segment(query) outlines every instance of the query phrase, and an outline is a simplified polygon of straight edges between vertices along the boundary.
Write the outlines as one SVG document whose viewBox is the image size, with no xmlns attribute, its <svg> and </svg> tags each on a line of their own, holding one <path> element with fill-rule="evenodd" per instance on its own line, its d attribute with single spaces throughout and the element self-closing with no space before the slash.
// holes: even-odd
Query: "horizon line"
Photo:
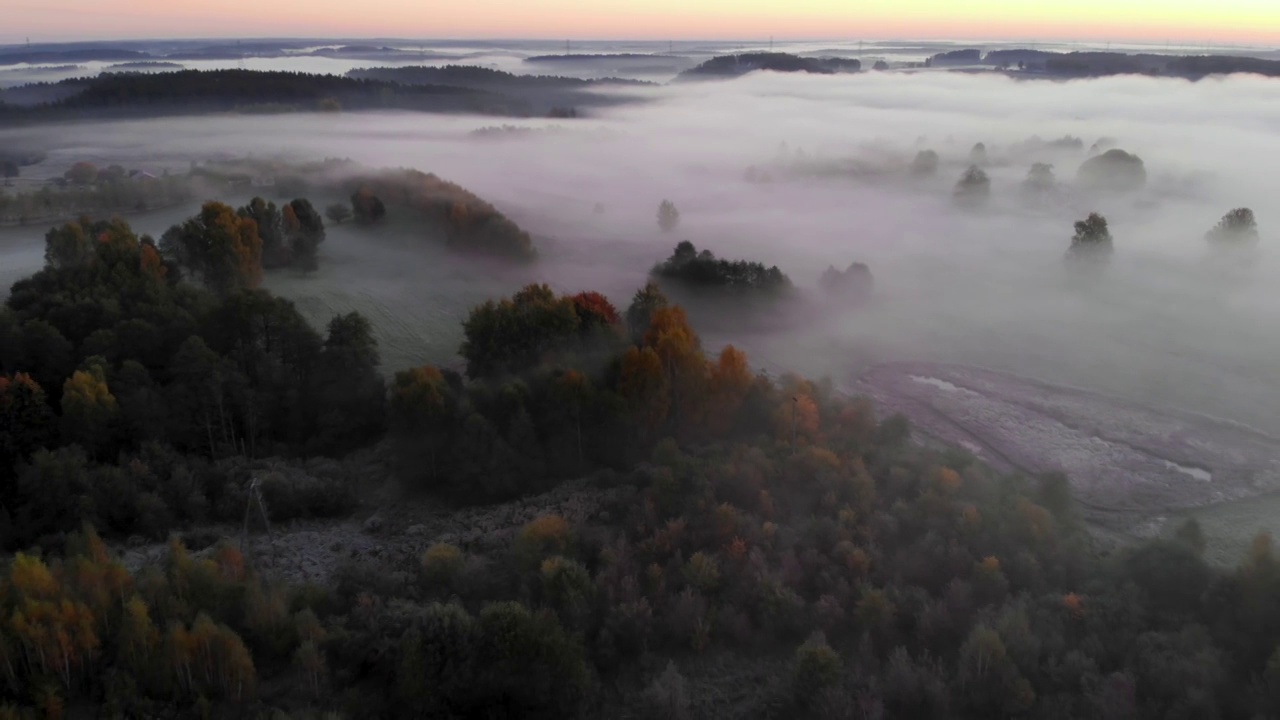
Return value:
<svg viewBox="0 0 1280 720">
<path fill-rule="evenodd" d="M 789 43 L 823 43 L 846 44 L 874 43 L 963 44 L 1001 44 L 1022 43 L 1031 45 L 1114 45 L 1241 48 L 1280 51 L 1280 45 L 1262 42 L 1171 39 L 1166 40 L 1109 38 L 1101 39 L 1076 38 L 976 37 L 913 37 L 909 36 L 852 38 L 848 36 L 830 37 L 691 38 L 678 39 L 611 37 L 545 37 L 461 36 L 417 37 L 395 36 L 339 36 L 216 35 L 212 36 L 161 36 L 43 40 L 19 36 L 0 36 L 0 49 L 35 46 L 162 42 L 217 42 L 240 41 L 262 42 L 339 41 L 426 43 L 579 43 L 692 44 L 741 45 Z"/>
</svg>

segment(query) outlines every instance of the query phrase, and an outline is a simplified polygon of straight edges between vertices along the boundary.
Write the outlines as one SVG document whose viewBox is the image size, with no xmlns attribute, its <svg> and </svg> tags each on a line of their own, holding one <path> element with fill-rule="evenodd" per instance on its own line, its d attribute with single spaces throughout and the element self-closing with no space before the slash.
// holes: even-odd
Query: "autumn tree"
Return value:
<svg viewBox="0 0 1280 720">
<path fill-rule="evenodd" d="M 685 310 L 677 306 L 656 310 L 651 317 L 649 328 L 644 337 L 644 346 L 654 351 L 659 359 L 671 394 L 671 408 L 678 423 L 701 423 L 702 402 L 705 396 L 707 368 L 701 349 L 700 340 L 690 325 Z"/>
<path fill-rule="evenodd" d="M 652 347 L 632 347 L 624 354 L 621 362 L 619 391 L 629 404 L 633 416 L 646 433 L 653 433 L 662 425 L 670 409 L 670 394 L 668 378 L 664 371 L 662 359 Z"/>
<path fill-rule="evenodd" d="M 657 213 L 658 224 L 662 232 L 667 233 L 674 231 L 679 224 L 680 214 L 674 203 L 665 199 L 660 204 Z"/>
<path fill-rule="evenodd" d="M 99 169 L 93 163 L 85 161 L 81 161 L 74 164 L 63 176 L 70 182 L 79 185 L 85 185 L 93 183 L 98 179 Z"/>
<path fill-rule="evenodd" d="M 710 369 L 707 427 L 714 436 L 724 436 L 734 427 L 747 395 L 750 391 L 754 381 L 745 353 L 729 344 L 723 349 Z"/>
<path fill-rule="evenodd" d="M 374 224 L 380 222 L 385 217 L 386 208 L 382 200 L 366 187 L 362 187 L 352 195 L 351 200 L 353 214 L 356 221 L 361 224 Z"/>
<path fill-rule="evenodd" d="M 103 366 L 95 363 L 86 370 L 78 370 L 64 383 L 61 401 L 63 438 L 79 443 L 92 452 L 102 450 L 109 440 L 118 411 L 117 401 L 108 388 Z"/>
<path fill-rule="evenodd" d="M 237 288 L 255 288 L 262 280 L 262 242 L 255 220 L 240 216 L 230 207 L 217 201 L 204 204 L 200 214 L 166 231 L 162 237 L 160 246 L 164 255 L 170 258 L 185 270 L 201 279 L 205 285 L 218 294 L 224 295 Z"/>
</svg>

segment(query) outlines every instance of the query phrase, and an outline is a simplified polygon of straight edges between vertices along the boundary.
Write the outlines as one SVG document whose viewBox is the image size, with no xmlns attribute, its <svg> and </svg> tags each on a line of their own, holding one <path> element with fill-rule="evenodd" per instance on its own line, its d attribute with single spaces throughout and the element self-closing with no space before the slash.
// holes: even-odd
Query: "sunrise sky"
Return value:
<svg viewBox="0 0 1280 720">
<path fill-rule="evenodd" d="M 1074 0 L 1070 3 L 1035 0 L 324 0 L 3 0 L 0 4 L 0 42 L 122 38 L 317 37 L 631 39 L 745 39 L 773 36 L 779 39 L 901 39 L 1121 40 L 1163 42 L 1280 44 L 1280 0 Z"/>
</svg>

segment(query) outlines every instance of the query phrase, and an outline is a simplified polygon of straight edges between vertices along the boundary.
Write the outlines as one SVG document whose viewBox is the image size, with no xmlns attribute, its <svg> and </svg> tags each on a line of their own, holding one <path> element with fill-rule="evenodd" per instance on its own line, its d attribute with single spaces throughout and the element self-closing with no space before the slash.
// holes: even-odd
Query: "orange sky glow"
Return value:
<svg viewBox="0 0 1280 720">
<path fill-rule="evenodd" d="M 1048 3 L 1019 0 L 527 0 L 269 0 L 6 0 L 0 42 L 125 38 L 328 37 L 717 40 L 788 39 L 910 39 L 1115 40 L 1191 43 L 1280 45 L 1280 6 L 1273 0 L 1075 0 L 1070 3 Z"/>
</svg>

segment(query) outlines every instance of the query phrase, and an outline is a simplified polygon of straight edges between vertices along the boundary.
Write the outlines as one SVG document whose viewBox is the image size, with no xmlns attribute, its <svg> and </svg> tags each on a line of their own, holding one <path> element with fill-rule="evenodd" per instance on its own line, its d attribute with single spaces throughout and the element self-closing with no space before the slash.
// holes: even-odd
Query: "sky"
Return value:
<svg viewBox="0 0 1280 720">
<path fill-rule="evenodd" d="M 1019 0 L 520 0 L 361 0 L 220 0 L 214 4 L 205 0 L 3 0 L 0 42 L 165 38 L 332 37 L 717 40 L 782 39 L 942 39 L 1130 41 L 1220 44 L 1280 45 L 1280 13 L 1274 0 L 1080 0 L 1066 3 Z"/>
</svg>

